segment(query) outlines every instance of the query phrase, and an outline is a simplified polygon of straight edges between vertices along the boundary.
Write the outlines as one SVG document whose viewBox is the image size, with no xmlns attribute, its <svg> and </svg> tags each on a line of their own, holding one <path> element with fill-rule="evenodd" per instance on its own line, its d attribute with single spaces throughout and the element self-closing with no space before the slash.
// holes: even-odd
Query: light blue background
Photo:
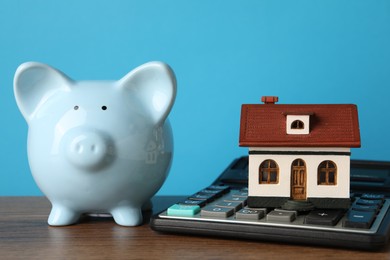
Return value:
<svg viewBox="0 0 390 260">
<path fill-rule="evenodd" d="M 390 1 L 371 0 L 363 1 L 318 1 L 202 0 L 120 1 L 116 0 L 98 1 L 69 0 L 65 1 L 35 1 L 1 0 L 0 6 L 0 109 L 2 117 L 0 131 L 0 195 L 41 195 L 30 174 L 26 153 L 27 126 L 16 106 L 13 95 L 13 76 L 18 64 L 31 60 L 47 63 L 62 70 L 75 80 L 92 79 L 118 79 L 135 67 L 150 60 L 160 60 L 170 64 L 176 73 L 178 82 L 178 93 L 176 103 L 170 116 L 175 138 L 175 155 L 170 175 L 159 194 L 190 194 L 206 186 L 236 157 L 247 154 L 247 149 L 238 147 L 240 107 L 242 103 L 259 103 L 261 95 L 277 95 L 281 103 L 355 103 L 359 106 L 362 148 L 352 150 L 352 158 L 359 159 L 389 160 L 390 76 Z"/>
</svg>

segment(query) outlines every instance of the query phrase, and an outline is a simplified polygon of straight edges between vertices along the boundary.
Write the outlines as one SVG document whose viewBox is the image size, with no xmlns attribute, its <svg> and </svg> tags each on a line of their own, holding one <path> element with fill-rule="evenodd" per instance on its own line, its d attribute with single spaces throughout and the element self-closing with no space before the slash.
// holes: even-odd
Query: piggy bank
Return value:
<svg viewBox="0 0 390 260">
<path fill-rule="evenodd" d="M 168 65 L 160 62 L 152 62 L 139 66 L 117 81 L 75 81 L 56 69 L 44 64 L 33 62 L 28 62 L 21 65 L 16 71 L 14 81 L 14 92 L 17 104 L 28 125 L 28 159 L 32 175 L 38 186 L 51 202 L 52 207 L 48 220 L 49 225 L 58 226 L 75 224 L 82 214 L 95 213 L 110 213 L 117 224 L 125 226 L 134 226 L 142 223 L 142 206 L 148 203 L 165 181 L 171 164 L 173 149 L 172 132 L 167 117 L 173 105 L 176 94 L 176 82 L 174 74 Z"/>
</svg>

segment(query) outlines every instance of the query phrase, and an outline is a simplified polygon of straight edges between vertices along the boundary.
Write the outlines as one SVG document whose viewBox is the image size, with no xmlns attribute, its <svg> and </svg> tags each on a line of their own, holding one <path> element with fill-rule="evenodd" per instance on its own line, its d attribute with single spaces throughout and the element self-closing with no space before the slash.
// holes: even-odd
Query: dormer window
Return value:
<svg viewBox="0 0 390 260">
<path fill-rule="evenodd" d="M 310 117 L 314 115 L 314 113 L 308 112 L 284 112 L 286 113 L 282 113 L 286 116 L 286 133 L 289 135 L 302 135 L 309 134 L 310 132 Z"/>
<path fill-rule="evenodd" d="M 292 122 L 291 125 L 291 129 L 304 129 L 304 122 L 303 122 L 300 120 L 296 120 Z"/>
</svg>

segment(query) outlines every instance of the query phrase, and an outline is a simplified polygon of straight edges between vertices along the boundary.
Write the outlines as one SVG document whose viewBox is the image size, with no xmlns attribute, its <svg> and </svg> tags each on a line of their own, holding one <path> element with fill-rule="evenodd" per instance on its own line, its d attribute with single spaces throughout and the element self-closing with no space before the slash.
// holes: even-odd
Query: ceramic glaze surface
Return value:
<svg viewBox="0 0 390 260">
<path fill-rule="evenodd" d="M 14 82 L 15 97 L 19 108 L 29 126 L 28 137 L 28 158 L 32 174 L 37 184 L 52 203 L 52 208 L 48 221 L 51 226 L 69 225 L 77 222 L 81 214 L 110 212 L 118 225 L 131 226 L 142 224 L 142 213 L 141 208 L 159 189 L 165 181 L 170 167 L 173 150 L 172 132 L 167 117 L 173 105 L 176 94 L 176 81 L 172 70 L 165 64 L 158 62 L 147 63 L 135 69 L 118 81 L 74 81 L 61 72 L 47 65 L 34 62 L 29 62 L 21 65 L 16 72 Z"/>
</svg>

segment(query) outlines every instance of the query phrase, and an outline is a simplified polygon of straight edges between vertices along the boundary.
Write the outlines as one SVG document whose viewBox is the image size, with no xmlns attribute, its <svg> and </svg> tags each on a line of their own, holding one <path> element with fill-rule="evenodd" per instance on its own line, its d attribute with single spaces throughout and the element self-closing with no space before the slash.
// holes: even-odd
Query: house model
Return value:
<svg viewBox="0 0 390 260">
<path fill-rule="evenodd" d="M 248 207 L 280 207 L 289 209 L 297 206 L 297 210 L 307 208 L 350 208 L 350 149 L 361 146 L 357 109 L 356 105 L 346 104 L 299 104 L 291 105 L 275 104 L 279 97 L 262 97 L 263 104 L 243 104 L 241 112 L 239 145 L 249 148 L 248 198 Z"/>
</svg>

